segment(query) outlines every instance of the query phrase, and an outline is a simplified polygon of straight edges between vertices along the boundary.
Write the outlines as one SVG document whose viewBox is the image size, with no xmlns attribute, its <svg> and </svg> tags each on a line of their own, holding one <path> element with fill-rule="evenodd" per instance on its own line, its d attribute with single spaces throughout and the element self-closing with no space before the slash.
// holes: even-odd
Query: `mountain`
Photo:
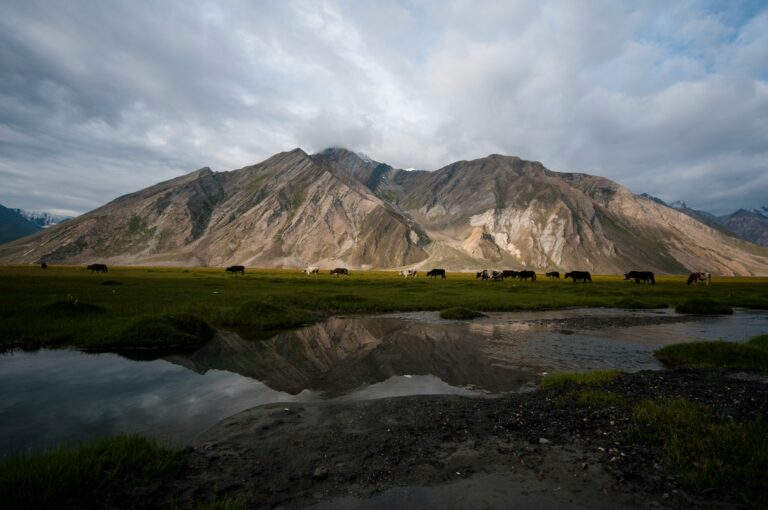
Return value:
<svg viewBox="0 0 768 510">
<path fill-rule="evenodd" d="M 17 208 L 11 209 L 36 225 L 42 228 L 47 228 L 73 218 L 72 216 L 60 215 L 42 211 L 25 210 Z"/>
<path fill-rule="evenodd" d="M 670 204 L 670 206 L 708 225 L 719 229 L 760 246 L 768 247 L 768 207 L 764 207 L 751 211 L 740 209 L 732 213 L 718 216 L 707 212 L 689 208 L 683 201 L 677 201 Z"/>
<path fill-rule="evenodd" d="M 768 247 L 768 208 L 762 207 L 761 209 L 750 211 L 740 209 L 730 214 L 719 217 L 722 224 L 731 231 L 735 233 L 740 237 L 760 246 Z"/>
<path fill-rule="evenodd" d="M 33 263 L 41 258 L 58 263 L 85 263 L 97 260 L 117 264 L 192 265 L 222 266 L 236 263 L 254 267 L 348 266 L 353 268 L 444 267 L 452 271 L 483 268 L 585 270 L 601 273 L 616 273 L 638 268 L 669 274 L 701 269 L 724 275 L 768 274 L 768 252 L 649 198 L 637 195 L 609 179 L 584 174 L 551 172 L 540 163 L 497 154 L 471 161 L 459 161 L 433 172 L 400 170 L 344 149 L 329 149 L 311 156 L 297 149 L 276 155 L 256 165 L 218 173 L 205 168 L 119 198 L 95 210 L 29 237 L 0 247 L 0 263 Z"/>
<path fill-rule="evenodd" d="M 6 243 L 29 235 L 39 231 L 40 227 L 28 220 L 24 217 L 13 210 L 0 205 L 0 243 Z"/>
</svg>

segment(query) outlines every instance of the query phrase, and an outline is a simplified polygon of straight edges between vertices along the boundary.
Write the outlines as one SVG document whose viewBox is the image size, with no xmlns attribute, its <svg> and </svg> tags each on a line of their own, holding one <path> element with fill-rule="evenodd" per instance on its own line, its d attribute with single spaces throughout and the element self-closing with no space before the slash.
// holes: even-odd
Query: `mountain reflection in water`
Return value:
<svg viewBox="0 0 768 510">
<path fill-rule="evenodd" d="M 212 341 L 192 354 L 167 356 L 162 358 L 201 373 L 214 369 L 226 370 L 261 381 L 274 390 L 295 394 L 308 389 L 322 392 L 329 396 L 335 396 L 400 375 L 433 375 L 453 387 L 471 386 L 491 392 L 515 391 L 532 385 L 542 367 L 522 361 L 514 364 L 502 363 L 492 355 L 492 345 L 487 340 L 494 338 L 494 329 L 504 328 L 503 324 L 492 325 L 444 323 L 425 323 L 390 317 L 364 317 L 360 318 L 332 318 L 323 323 L 280 334 L 268 340 L 255 342 L 244 340 L 234 333 L 222 332 Z M 533 339 L 520 336 L 519 340 L 522 344 Z M 507 349 L 514 349 L 514 345 L 507 343 Z"/>
<path fill-rule="evenodd" d="M 613 368 L 631 371 L 663 368 L 652 354 L 655 349 L 673 342 L 722 339 L 741 341 L 765 331 L 768 315 L 761 312 L 739 313 L 732 316 L 705 318 L 682 318 L 669 311 L 583 310 L 548 312 L 496 313 L 487 318 L 469 322 L 440 320 L 434 311 L 379 316 L 331 318 L 322 323 L 283 333 L 264 341 L 247 341 L 230 332 L 222 332 L 211 342 L 192 354 L 167 356 L 163 359 L 202 373 L 212 369 L 226 370 L 260 381 L 275 390 L 295 395 L 306 389 L 334 397 L 397 376 L 413 375 L 434 376 L 453 387 L 470 387 L 492 393 L 532 389 L 543 372 Z M 626 325 L 591 327 L 595 323 L 620 319 Z M 562 328 L 571 320 L 582 321 L 572 330 Z M 662 323 L 641 324 L 649 318 Z"/>
</svg>

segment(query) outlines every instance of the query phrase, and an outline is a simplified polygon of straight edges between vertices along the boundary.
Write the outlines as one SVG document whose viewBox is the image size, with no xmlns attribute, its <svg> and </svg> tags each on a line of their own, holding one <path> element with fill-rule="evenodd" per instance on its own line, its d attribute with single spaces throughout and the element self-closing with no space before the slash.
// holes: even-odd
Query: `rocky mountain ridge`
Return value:
<svg viewBox="0 0 768 510">
<path fill-rule="evenodd" d="M 356 268 L 445 267 L 450 270 L 470 270 L 479 268 L 580 269 L 612 274 L 638 268 L 671 274 L 703 269 L 719 274 L 768 274 L 768 252 L 649 198 L 637 195 L 609 179 L 585 174 L 551 172 L 540 163 L 499 155 L 454 163 L 433 172 L 400 170 L 344 149 L 330 149 L 311 155 L 297 149 L 278 154 L 260 163 L 229 172 L 213 172 L 207 167 L 119 198 L 91 212 L 27 238 L 0 247 L 0 263 L 34 263 L 42 258 L 53 263 L 84 263 L 97 260 L 115 264 L 188 265 L 221 266 L 236 263 L 254 267 L 346 266 Z"/>
</svg>

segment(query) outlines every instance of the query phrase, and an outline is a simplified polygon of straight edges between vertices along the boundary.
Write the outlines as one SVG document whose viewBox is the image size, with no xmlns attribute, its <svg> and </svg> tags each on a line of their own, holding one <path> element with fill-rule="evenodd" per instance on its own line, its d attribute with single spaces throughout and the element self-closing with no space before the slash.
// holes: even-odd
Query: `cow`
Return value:
<svg viewBox="0 0 768 510">
<path fill-rule="evenodd" d="M 493 272 L 492 270 L 491 280 L 494 281 L 500 281 L 504 280 L 503 271 L 498 271 L 494 270 Z"/>
<path fill-rule="evenodd" d="M 427 277 L 431 277 L 435 279 L 440 275 L 441 279 L 446 279 L 446 274 L 445 269 L 439 268 L 435 268 L 427 272 Z"/>
<path fill-rule="evenodd" d="M 517 278 L 521 280 L 526 280 L 531 279 L 534 283 L 536 280 L 536 273 L 533 271 L 529 271 L 525 270 L 527 271 L 520 271 L 517 276 Z"/>
<path fill-rule="evenodd" d="M 407 269 L 405 270 L 401 270 L 399 274 L 403 277 L 408 278 L 414 277 L 413 278 L 417 277 L 417 270 L 413 269 Z"/>
<path fill-rule="evenodd" d="M 550 279 L 560 279 L 560 273 L 556 271 L 551 271 L 553 272 L 548 272 L 544 275 Z"/>
<path fill-rule="evenodd" d="M 42 269 L 44 270 L 48 268 L 48 266 L 46 262 L 45 261 L 41 261 L 40 264 Z"/>
<path fill-rule="evenodd" d="M 239 273 L 244 276 L 245 268 L 243 265 L 234 265 L 226 268 L 225 271 L 226 272 L 233 274 L 233 275 Z"/>
<path fill-rule="evenodd" d="M 92 272 L 102 272 L 107 273 L 108 269 L 106 264 L 102 264 L 98 263 L 96 264 L 91 264 L 86 267 L 86 269 L 91 271 Z"/>
<path fill-rule="evenodd" d="M 708 287 L 711 283 L 711 273 L 703 272 L 694 272 L 689 275 L 686 283 L 687 285 L 696 284 L 700 282 L 704 283 Z"/>
<path fill-rule="evenodd" d="M 634 280 L 636 284 L 639 284 L 641 281 L 646 284 L 655 284 L 655 278 L 653 272 L 645 271 L 631 271 L 628 273 L 624 274 L 624 280 Z"/>
<path fill-rule="evenodd" d="M 502 278 L 506 279 L 507 278 L 517 278 L 519 274 L 519 272 L 514 270 L 503 270 L 502 273 Z"/>
<path fill-rule="evenodd" d="M 313 266 L 309 266 L 302 270 L 303 274 L 310 275 L 318 275 L 320 271 L 321 270 L 317 267 Z"/>
<path fill-rule="evenodd" d="M 592 283 L 592 281 L 590 273 L 586 271 L 573 271 L 565 274 L 564 277 L 565 279 L 572 278 L 574 284 L 575 283 L 580 280 L 586 283 Z"/>
<path fill-rule="evenodd" d="M 330 271 L 330 275 L 336 276 L 337 277 L 341 275 L 344 275 L 349 276 L 349 270 L 346 268 L 335 268 L 331 270 Z"/>
<path fill-rule="evenodd" d="M 488 270 L 486 269 L 483 270 L 479 272 L 476 272 L 476 279 L 486 280 L 490 278 L 489 277 Z"/>
</svg>

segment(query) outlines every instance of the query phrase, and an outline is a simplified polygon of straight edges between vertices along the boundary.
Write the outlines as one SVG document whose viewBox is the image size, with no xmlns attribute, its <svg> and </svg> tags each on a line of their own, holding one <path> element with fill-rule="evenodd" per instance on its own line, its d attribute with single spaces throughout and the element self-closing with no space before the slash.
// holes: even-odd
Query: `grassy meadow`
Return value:
<svg viewBox="0 0 768 510">
<path fill-rule="evenodd" d="M 657 308 L 677 305 L 704 298 L 729 307 L 768 308 L 768 278 L 715 278 L 711 287 L 686 286 L 684 276 L 658 276 L 656 285 L 640 285 L 622 280 L 621 276 L 595 276 L 592 284 L 575 284 L 568 280 L 549 280 L 541 276 L 535 283 L 509 280 L 498 282 L 476 280 L 473 273 L 449 272 L 447 280 L 431 280 L 421 275 L 415 279 L 404 279 L 392 271 L 353 271 L 349 277 L 332 277 L 326 273 L 309 277 L 296 270 L 248 270 L 244 276 L 227 274 L 219 268 L 113 267 L 107 274 L 90 272 L 81 267 L 53 266 L 46 270 L 33 266 L 0 266 L 0 348 L 70 345 L 86 349 L 136 348 L 193 346 L 207 341 L 213 328 L 233 329 L 250 338 L 261 338 L 269 331 L 301 325 L 334 314 L 448 309 L 460 307 L 476 311 L 533 310 L 579 307 Z"/>
</svg>

